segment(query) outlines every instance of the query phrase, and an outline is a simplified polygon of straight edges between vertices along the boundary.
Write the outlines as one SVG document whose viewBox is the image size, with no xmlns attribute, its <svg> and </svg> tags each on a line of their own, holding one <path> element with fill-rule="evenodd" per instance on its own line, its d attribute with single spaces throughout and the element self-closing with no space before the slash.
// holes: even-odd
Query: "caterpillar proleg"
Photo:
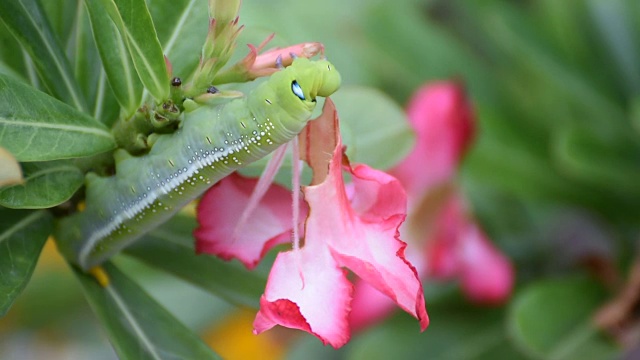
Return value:
<svg viewBox="0 0 640 360">
<path fill-rule="evenodd" d="M 187 203 L 200 195 L 212 185 L 235 170 L 261 158 L 296 136 L 306 125 L 316 104 L 316 96 L 327 97 L 337 90 L 341 82 L 339 74 L 327 60 L 312 61 L 305 58 L 298 58 L 288 67 L 274 74 L 246 96 L 215 106 L 203 106 L 185 114 L 182 127 L 172 134 L 159 135 L 147 155 L 135 157 L 121 153 L 116 157 L 116 175 L 102 178 L 89 173 L 86 182 L 86 209 L 58 222 L 56 236 L 60 250 L 85 270 L 90 269 L 168 219 Z"/>
</svg>

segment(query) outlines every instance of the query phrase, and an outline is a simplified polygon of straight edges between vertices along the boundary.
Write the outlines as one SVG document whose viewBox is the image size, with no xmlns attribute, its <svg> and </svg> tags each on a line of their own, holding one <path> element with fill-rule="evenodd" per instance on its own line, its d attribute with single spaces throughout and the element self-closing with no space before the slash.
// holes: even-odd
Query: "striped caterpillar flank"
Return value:
<svg viewBox="0 0 640 360">
<path fill-rule="evenodd" d="M 246 96 L 232 100 L 217 106 L 202 106 L 186 114 L 181 128 L 171 134 L 159 135 L 148 154 L 141 156 L 116 156 L 116 175 L 109 177 L 100 177 L 89 173 L 86 183 L 86 209 L 58 222 L 55 236 L 61 251 L 85 270 L 97 265 L 147 232 L 162 224 L 189 202 L 200 195 L 215 183 L 237 169 L 263 157 L 294 137 L 303 129 L 316 105 L 316 96 L 327 97 L 336 91 L 340 84 L 340 75 L 327 60 L 313 61 L 299 57 L 288 67 L 274 74 Z"/>
</svg>

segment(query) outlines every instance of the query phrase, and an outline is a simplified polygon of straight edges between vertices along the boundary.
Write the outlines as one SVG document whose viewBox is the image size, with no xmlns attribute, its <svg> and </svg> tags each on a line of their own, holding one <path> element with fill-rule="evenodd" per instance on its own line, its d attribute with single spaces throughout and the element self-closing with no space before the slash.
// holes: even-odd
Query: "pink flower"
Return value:
<svg viewBox="0 0 640 360">
<path fill-rule="evenodd" d="M 301 136 L 301 146 L 304 158 L 314 171 L 312 185 L 302 188 L 309 210 L 305 224 L 304 245 L 300 246 L 294 238 L 293 250 L 278 254 L 270 273 L 266 288 L 260 302 L 261 306 L 254 322 L 254 330 L 256 334 L 278 325 L 299 329 L 312 333 L 325 343 L 337 348 L 345 344 L 351 338 L 348 317 L 351 307 L 353 287 L 347 278 L 346 268 L 390 298 L 400 307 L 418 319 L 422 330 L 427 327 L 428 321 L 422 287 L 415 269 L 404 257 L 405 243 L 400 240 L 398 230 L 406 215 L 406 196 L 400 183 L 392 176 L 364 165 L 351 166 L 343 151 L 335 109 L 331 100 L 327 99 L 321 117 L 311 122 Z M 343 169 L 352 176 L 352 186 L 347 194 L 342 173 Z M 204 204 L 198 217 L 202 225 L 208 214 L 203 215 Z M 196 232 L 197 242 L 211 241 Z M 254 239 L 267 247 L 265 237 Z M 215 223 L 218 219 L 207 219 Z"/>
<path fill-rule="evenodd" d="M 423 278 L 450 280 L 459 279 L 464 293 L 473 301 L 484 303 L 500 303 L 510 295 L 513 283 L 513 270 L 507 258 L 494 248 L 475 221 L 466 214 L 464 200 L 454 185 L 458 167 L 475 134 L 474 114 L 461 86 L 450 82 L 441 82 L 427 85 L 417 90 L 406 109 L 417 137 L 416 145 L 411 153 L 390 172 L 400 181 L 407 191 L 409 206 L 408 217 L 401 229 L 401 236 L 408 241 L 407 255 L 417 267 Z M 392 304 L 365 284 L 357 283 L 354 295 L 354 304 L 361 304 L 352 311 L 350 321 L 355 330 L 366 327 L 383 318 L 393 310 Z"/>
<path fill-rule="evenodd" d="M 460 163 L 471 143 L 475 134 L 475 116 L 461 86 L 451 82 L 441 82 L 426 85 L 418 89 L 410 100 L 407 107 L 407 113 L 417 137 L 416 145 L 410 154 L 391 171 L 403 184 L 411 198 L 422 198 L 437 186 L 451 181 L 456 175 Z"/>
</svg>

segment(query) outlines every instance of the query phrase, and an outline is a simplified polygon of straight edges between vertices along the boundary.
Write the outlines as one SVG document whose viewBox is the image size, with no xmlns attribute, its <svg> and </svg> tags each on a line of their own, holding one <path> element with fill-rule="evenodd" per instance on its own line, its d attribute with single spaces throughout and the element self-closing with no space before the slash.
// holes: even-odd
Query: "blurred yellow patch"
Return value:
<svg viewBox="0 0 640 360">
<path fill-rule="evenodd" d="M 192 201 L 185 206 L 181 209 L 181 214 L 193 217 L 196 217 L 197 208 L 198 204 L 198 200 L 197 199 Z"/>
<path fill-rule="evenodd" d="M 108 286 L 110 281 L 108 275 L 105 270 L 101 267 L 97 266 L 92 268 L 87 272 L 92 276 L 93 276 L 100 286 L 104 288 Z"/>
<path fill-rule="evenodd" d="M 65 262 L 62 256 L 58 251 L 53 237 L 49 236 L 44 246 L 39 259 L 38 264 L 38 268 L 66 268 Z"/>
<path fill-rule="evenodd" d="M 253 359 L 270 360 L 283 359 L 285 352 L 285 346 L 281 340 L 268 331 L 259 335 L 253 335 L 253 321 L 255 316 L 254 312 L 246 310 L 238 310 L 203 334 L 204 341 L 211 347 L 223 358 L 229 360 L 240 360 Z"/>
</svg>

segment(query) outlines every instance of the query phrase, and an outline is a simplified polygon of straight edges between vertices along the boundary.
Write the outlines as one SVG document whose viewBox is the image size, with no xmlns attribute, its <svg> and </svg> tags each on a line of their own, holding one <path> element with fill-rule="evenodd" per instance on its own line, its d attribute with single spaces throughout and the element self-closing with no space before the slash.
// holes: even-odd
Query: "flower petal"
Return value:
<svg viewBox="0 0 640 360">
<path fill-rule="evenodd" d="M 406 195 L 396 179 L 383 172 L 361 165 L 352 170 L 344 154 L 338 130 L 335 130 L 335 145 L 327 176 L 320 184 L 303 188 L 303 190 L 311 211 L 306 223 L 306 242 L 325 242 L 339 265 L 347 267 L 360 277 L 391 298 L 403 309 L 419 319 L 422 330 L 429 324 L 426 312 L 423 291 L 415 269 L 404 257 L 405 243 L 399 240 L 398 228 L 406 216 Z M 351 172 L 354 188 L 353 199 L 362 215 L 352 208 L 346 193 L 342 173 L 343 163 L 345 168 Z M 312 122 L 311 127 L 322 126 L 318 120 Z M 337 117 L 332 122 L 337 129 Z"/>
<path fill-rule="evenodd" d="M 330 344 L 336 349 L 345 344 L 350 338 L 349 326 L 347 321 L 353 288 L 352 284 L 346 279 L 345 272 L 339 268 L 324 244 L 307 242 L 301 250 L 280 253 L 276 259 L 270 273 L 265 292 L 261 299 L 259 311 L 254 322 L 254 333 L 258 334 L 277 325 L 303 330 L 315 335 L 325 344 Z"/>
<path fill-rule="evenodd" d="M 437 222 L 436 229 L 427 249 L 430 276 L 442 279 L 460 278 L 463 291 L 471 300 L 481 303 L 501 303 L 509 297 L 513 286 L 514 276 L 514 271 L 510 261 L 493 246 L 474 220 L 467 217 L 464 207 L 464 201 L 457 193 L 447 203 Z"/>
<path fill-rule="evenodd" d="M 356 213 L 365 221 L 373 222 L 386 219 L 399 214 L 406 214 L 406 195 L 404 189 L 398 180 L 389 174 L 376 170 L 365 165 L 357 165 L 350 171 L 356 180 L 352 183 L 354 187 L 351 199 L 351 206 Z"/>
<path fill-rule="evenodd" d="M 411 198 L 421 197 L 424 192 L 443 182 L 447 181 L 455 175 L 460 161 L 473 138 L 475 121 L 473 111 L 460 85 L 452 82 L 442 82 L 429 84 L 418 89 L 410 101 L 407 109 L 407 113 L 417 135 L 416 145 L 413 150 L 391 173 L 401 181 Z"/>
<path fill-rule="evenodd" d="M 496 304 L 502 303 L 511 295 L 514 279 L 514 271 L 510 261 L 491 244 L 476 224 L 473 224 L 467 228 L 462 236 L 460 253 L 461 257 L 461 283 L 463 291 L 471 300 L 479 303 Z"/>
<path fill-rule="evenodd" d="M 264 254 L 275 245 L 290 241 L 289 233 L 292 227 L 291 194 L 288 190 L 278 185 L 274 184 L 269 188 L 247 222 L 241 228 L 237 229 L 237 222 L 243 211 L 255 187 L 257 180 L 244 178 L 234 173 L 221 181 L 208 191 L 198 205 L 197 218 L 200 225 L 194 232 L 196 240 L 196 252 L 213 254 L 227 260 L 238 258 L 246 267 L 251 268 L 255 267 Z"/>
</svg>

